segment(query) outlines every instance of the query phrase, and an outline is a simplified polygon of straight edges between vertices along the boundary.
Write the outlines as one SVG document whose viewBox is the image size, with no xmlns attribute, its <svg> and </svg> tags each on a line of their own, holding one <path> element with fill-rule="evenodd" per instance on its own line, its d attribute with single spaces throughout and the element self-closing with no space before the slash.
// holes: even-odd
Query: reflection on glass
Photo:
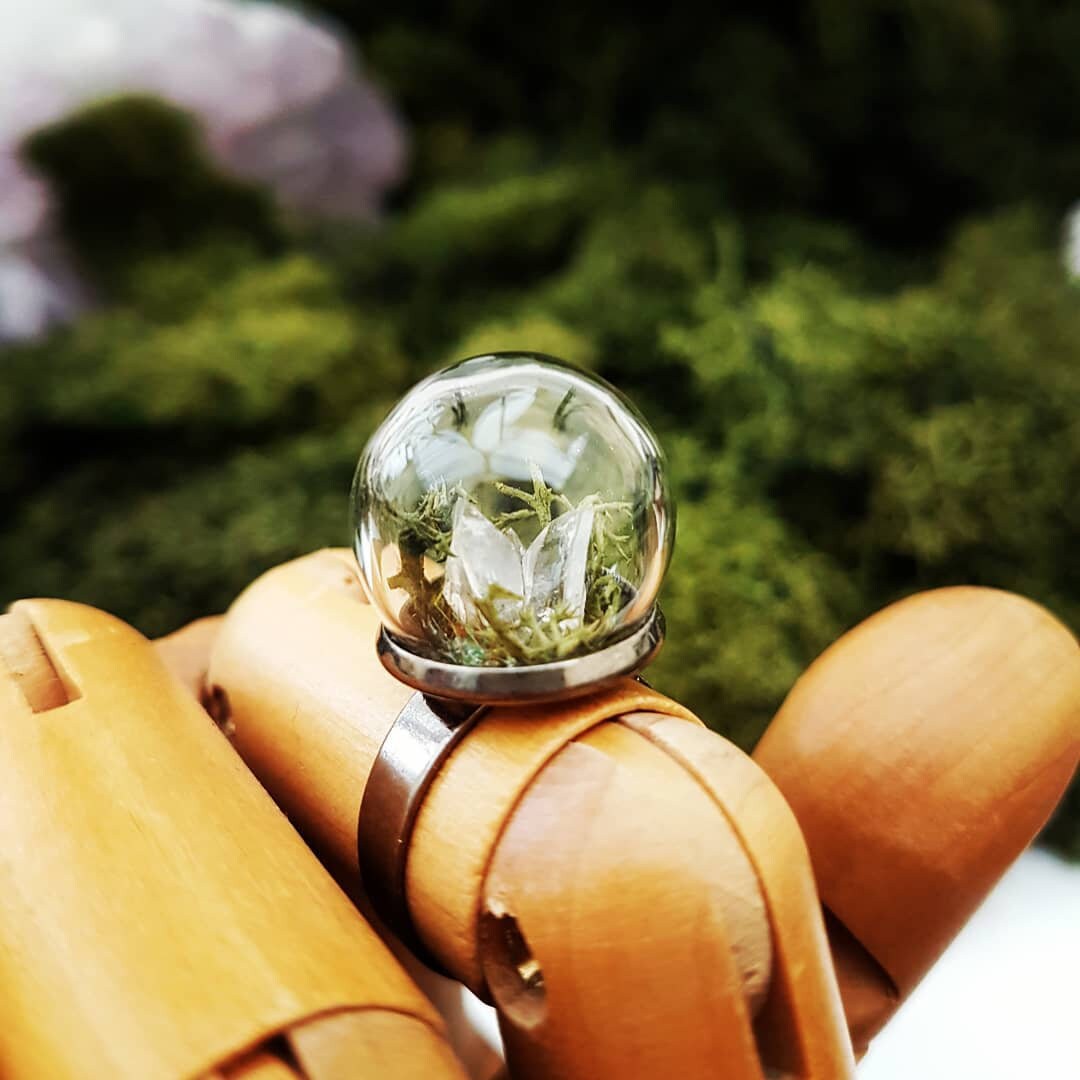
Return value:
<svg viewBox="0 0 1080 1080">
<path fill-rule="evenodd" d="M 380 610 L 387 629 L 403 644 L 428 656 L 459 664 L 500 666 L 544 663 L 593 651 L 634 629 L 651 610 L 669 558 L 674 523 L 659 448 L 648 426 L 632 406 L 605 382 L 553 359 L 533 354 L 497 354 L 469 359 L 423 381 L 400 402 L 370 440 L 360 460 L 352 490 L 356 553 L 369 595 Z"/>
</svg>

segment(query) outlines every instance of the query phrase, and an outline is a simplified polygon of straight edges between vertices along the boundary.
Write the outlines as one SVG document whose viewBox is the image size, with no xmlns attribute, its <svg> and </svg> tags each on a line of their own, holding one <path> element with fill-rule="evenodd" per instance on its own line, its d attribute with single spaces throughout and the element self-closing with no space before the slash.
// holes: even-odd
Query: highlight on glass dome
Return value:
<svg viewBox="0 0 1080 1080">
<path fill-rule="evenodd" d="M 618 391 L 600 379 L 553 358 L 531 353 L 499 353 L 467 359 L 426 379 L 405 396 L 370 439 L 359 462 L 353 486 L 354 543 L 365 587 L 395 645 L 428 659 L 468 667 L 503 668 L 549 664 L 595 653 L 658 620 L 654 603 L 669 560 L 675 522 L 659 445 L 644 419 Z"/>
</svg>

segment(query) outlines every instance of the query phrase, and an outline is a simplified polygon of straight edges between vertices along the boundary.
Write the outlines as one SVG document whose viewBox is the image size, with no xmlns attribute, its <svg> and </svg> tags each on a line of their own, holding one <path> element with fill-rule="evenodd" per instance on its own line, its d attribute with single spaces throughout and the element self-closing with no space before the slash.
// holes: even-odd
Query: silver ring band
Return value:
<svg viewBox="0 0 1080 1080">
<path fill-rule="evenodd" d="M 390 727 L 375 759 L 361 800 L 357 832 L 358 861 L 362 885 L 379 918 L 421 961 L 438 970 L 416 933 L 408 908 L 406 889 L 406 862 L 411 832 L 424 797 L 441 764 L 485 710 L 474 705 L 464 707 L 417 693 L 412 696 Z"/>
<path fill-rule="evenodd" d="M 623 677 L 636 674 L 655 656 L 663 641 L 664 621 L 659 607 L 654 605 L 642 624 L 627 636 L 592 653 L 544 664 L 512 667 L 489 667 L 454 664 L 429 658 L 415 652 L 396 639 L 383 626 L 378 639 L 378 654 L 385 668 L 398 679 L 418 690 L 448 700 L 473 704 L 527 704 L 562 700 L 603 689 Z"/>
<path fill-rule="evenodd" d="M 639 671 L 655 655 L 663 641 L 664 623 L 660 609 L 654 606 L 642 625 L 626 637 L 591 654 L 547 664 L 509 668 L 470 667 L 430 660 L 402 646 L 383 627 L 378 642 L 379 658 L 392 674 L 420 691 L 412 696 L 392 724 L 377 753 L 361 800 L 357 828 L 357 852 L 362 885 L 378 917 L 419 959 L 439 971 L 417 934 L 407 905 L 406 864 L 413 826 L 426 793 L 441 764 L 492 703 L 534 704 L 595 692 Z"/>
</svg>

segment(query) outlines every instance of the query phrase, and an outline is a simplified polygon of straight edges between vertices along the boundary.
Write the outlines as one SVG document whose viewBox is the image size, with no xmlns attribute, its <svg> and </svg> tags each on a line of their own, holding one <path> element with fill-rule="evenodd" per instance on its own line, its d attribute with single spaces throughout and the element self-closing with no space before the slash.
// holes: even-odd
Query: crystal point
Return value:
<svg viewBox="0 0 1080 1080">
<path fill-rule="evenodd" d="M 595 517 L 594 506 L 587 504 L 560 516 L 543 529 L 530 546 L 525 556 L 524 567 L 525 594 L 539 615 L 544 616 L 557 609 L 580 622 L 584 614 L 586 599 L 586 576 L 589 548 Z"/>
</svg>

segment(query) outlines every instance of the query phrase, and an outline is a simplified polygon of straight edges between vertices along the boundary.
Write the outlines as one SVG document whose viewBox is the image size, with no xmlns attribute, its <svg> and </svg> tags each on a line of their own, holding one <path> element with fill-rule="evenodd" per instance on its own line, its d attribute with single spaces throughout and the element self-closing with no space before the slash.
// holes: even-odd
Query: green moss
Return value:
<svg viewBox="0 0 1080 1080">
<path fill-rule="evenodd" d="M 127 97 L 92 105 L 66 119 L 35 133 L 23 147 L 27 160 L 46 177 L 60 197 L 63 232 L 75 242 L 84 263 L 97 280 L 119 294 L 133 281 L 130 261 L 148 253 L 183 252 L 207 237 L 231 236 L 252 240 L 268 251 L 277 244 L 281 233 L 268 194 L 217 173 L 207 162 L 194 120 L 152 98 Z"/>
<path fill-rule="evenodd" d="M 594 365 L 597 349 L 590 339 L 548 315 L 540 314 L 524 314 L 503 320 L 481 323 L 444 354 L 443 363 L 448 364 L 463 357 L 480 355 L 502 351 L 521 351 L 536 352 L 559 357 L 581 368 L 589 368 Z"/>
<path fill-rule="evenodd" d="M 486 595 L 470 598 L 476 615 L 464 620 L 444 594 L 442 571 L 452 553 L 454 510 L 459 500 L 465 499 L 485 515 L 483 504 L 460 488 L 441 485 L 427 489 L 414 507 L 382 506 L 379 533 L 395 544 L 401 556 L 401 569 L 387 582 L 390 588 L 403 590 L 409 595 L 402 612 L 436 656 L 465 664 L 490 667 L 545 663 L 587 653 L 609 638 L 617 624 L 617 616 L 625 602 L 623 582 L 630 568 L 628 521 L 633 519 L 628 503 L 600 503 L 594 494 L 579 502 L 579 508 L 590 504 L 595 512 L 584 579 L 585 597 L 584 612 L 575 612 L 565 603 L 540 612 L 530 599 L 493 584 Z M 561 514 L 576 509 L 568 498 L 545 483 L 539 466 L 533 465 L 529 490 L 498 481 L 492 486 L 508 509 L 487 519 L 499 530 L 525 540 L 535 538 Z"/>
<path fill-rule="evenodd" d="M 321 544 L 345 542 L 348 480 L 367 435 L 406 385 L 455 356 L 502 347 L 563 354 L 610 377 L 643 408 L 668 448 L 679 507 L 678 545 L 663 596 L 670 636 L 651 679 L 749 747 L 799 672 L 839 632 L 895 598 L 920 588 L 971 581 L 1020 591 L 1080 627 L 1080 288 L 1061 271 L 1057 233 L 1062 207 L 1079 194 L 1080 150 L 1062 134 L 1080 109 L 1080 15 L 1066 5 L 822 0 L 788 17 L 714 4 L 644 31 L 618 4 L 556 4 L 532 11 L 485 1 L 451 7 L 436 20 L 413 0 L 381 10 L 324 2 L 357 31 L 365 55 L 404 109 L 414 132 L 415 173 L 381 227 L 285 228 L 263 194 L 212 173 L 189 122 L 148 101 L 106 103 L 33 139 L 28 153 L 59 189 L 65 226 L 105 304 L 99 313 L 33 347 L 7 350 L 0 360 L 0 600 L 33 593 L 71 596 L 112 609 L 152 634 L 224 605 L 262 568 Z M 1063 850 L 1078 852 L 1080 811 L 1075 789 L 1047 836 Z"/>
</svg>

